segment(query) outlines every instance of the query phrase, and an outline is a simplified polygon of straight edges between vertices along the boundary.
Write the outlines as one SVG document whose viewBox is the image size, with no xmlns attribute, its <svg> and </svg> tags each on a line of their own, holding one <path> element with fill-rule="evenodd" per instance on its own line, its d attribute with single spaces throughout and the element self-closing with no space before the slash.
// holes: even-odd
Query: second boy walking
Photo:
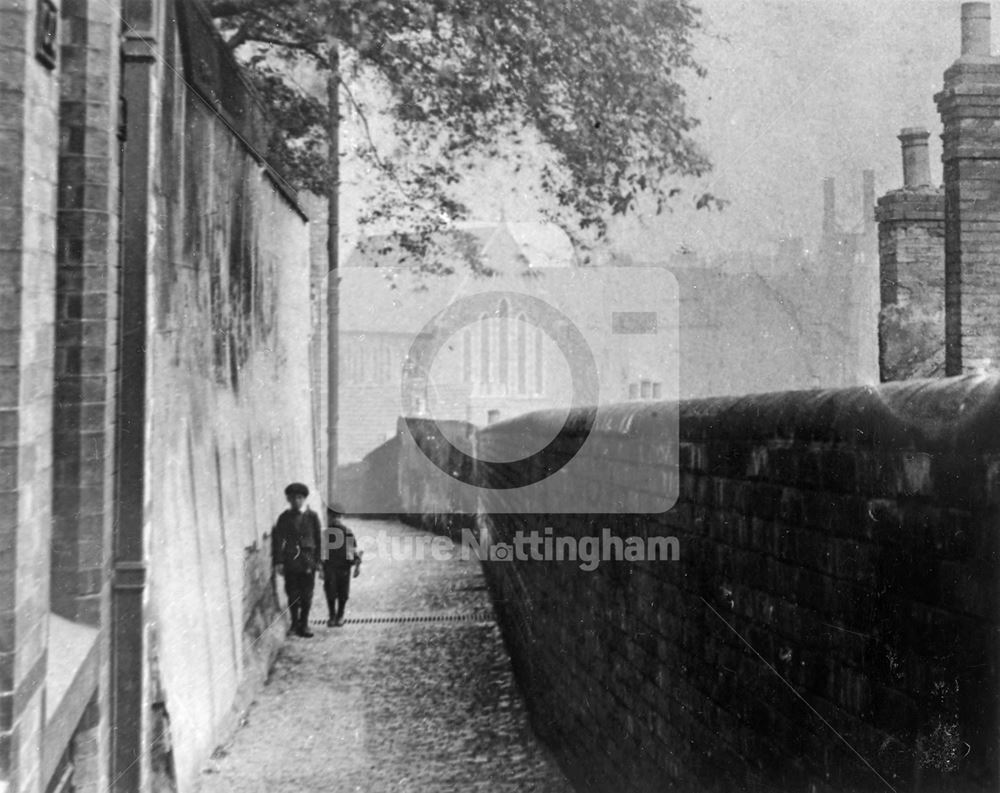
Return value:
<svg viewBox="0 0 1000 793">
<path fill-rule="evenodd" d="M 346 603 L 349 597 L 351 578 L 359 576 L 362 553 L 357 547 L 355 535 L 340 519 L 344 508 L 335 503 L 328 507 L 327 516 L 329 539 L 329 547 L 323 562 L 324 589 L 329 611 L 329 626 L 341 627 L 344 623 L 344 614 Z"/>
</svg>

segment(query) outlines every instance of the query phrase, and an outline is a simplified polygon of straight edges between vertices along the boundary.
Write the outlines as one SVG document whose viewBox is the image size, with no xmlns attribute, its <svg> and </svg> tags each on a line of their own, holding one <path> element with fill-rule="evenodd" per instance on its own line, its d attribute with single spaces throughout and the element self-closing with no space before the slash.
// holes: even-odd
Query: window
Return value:
<svg viewBox="0 0 1000 793">
<path fill-rule="evenodd" d="M 525 394 L 527 389 L 527 322 L 524 314 L 519 314 L 517 324 L 517 393 L 521 395 Z"/>
<path fill-rule="evenodd" d="M 387 343 L 382 343 L 379 347 L 379 361 L 378 382 L 383 383 L 388 383 L 391 378 L 391 351 Z"/>
<path fill-rule="evenodd" d="M 663 395 L 662 392 L 662 382 L 645 380 L 628 384 L 628 400 L 638 400 L 661 399 Z"/>
<path fill-rule="evenodd" d="M 509 389 L 509 368 L 510 364 L 509 325 L 508 317 L 509 311 L 509 303 L 505 300 L 501 300 L 497 308 L 498 324 L 498 380 L 502 393 L 507 393 Z"/>
<path fill-rule="evenodd" d="M 472 382 L 472 359 L 473 351 L 472 346 L 473 344 L 472 333 L 470 329 L 466 328 L 463 333 L 463 347 L 462 382 L 468 384 Z"/>
<path fill-rule="evenodd" d="M 543 333 L 541 329 L 536 327 L 534 337 L 534 390 L 536 394 L 542 394 L 544 390 L 543 359 L 544 361 L 543 346 Z"/>
<path fill-rule="evenodd" d="M 480 317 L 480 376 L 479 381 L 485 391 L 491 381 L 490 374 L 490 338 L 489 329 L 487 323 L 487 317 L 485 314 Z"/>
</svg>

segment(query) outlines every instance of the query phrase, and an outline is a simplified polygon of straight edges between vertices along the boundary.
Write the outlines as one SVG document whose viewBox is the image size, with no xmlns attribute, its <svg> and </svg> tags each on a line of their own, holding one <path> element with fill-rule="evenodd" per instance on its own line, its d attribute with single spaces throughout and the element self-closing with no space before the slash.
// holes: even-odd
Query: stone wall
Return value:
<svg viewBox="0 0 1000 793">
<path fill-rule="evenodd" d="M 318 498 L 309 358 L 311 296 L 308 223 L 279 179 L 263 167 L 253 146 L 257 128 L 251 94 L 193 3 L 183 4 L 180 29 L 168 25 L 162 49 L 172 69 L 164 69 L 155 118 L 159 156 L 152 175 L 152 207 L 156 218 L 149 284 L 146 368 L 145 540 L 149 560 L 148 647 L 153 772 L 171 776 L 180 790 L 189 790 L 202 762 L 227 736 L 236 715 L 262 680 L 286 628 L 271 579 L 268 535 L 276 515 L 285 508 L 283 488 L 290 481 L 306 482 Z M 157 755 L 159 732 L 169 736 L 170 758 Z M 220 61 L 192 78 L 192 61 Z M 226 104 L 213 100 L 225 92 Z"/>
<path fill-rule="evenodd" d="M 967 377 L 830 391 L 795 392 L 680 402 L 680 496 L 674 508 L 660 515 L 503 515 L 517 491 L 492 491 L 479 507 L 494 542 L 513 542 L 516 533 L 553 528 L 558 536 L 594 536 L 606 527 L 619 536 L 673 536 L 680 543 L 678 561 L 603 562 L 589 573 L 572 561 L 490 561 L 485 567 L 505 635 L 537 729 L 556 747 L 564 768 L 581 790 L 747 790 L 992 790 L 997 786 L 997 697 L 996 524 L 1000 495 L 1000 379 Z M 633 488 L 646 488 L 647 446 L 626 435 L 601 437 L 610 455 L 622 459 L 634 448 Z M 524 430 L 516 419 L 482 431 L 476 440 L 484 457 Z M 650 421 L 650 406 L 632 406 L 642 422 Z M 630 481 L 609 471 L 608 478 L 627 491 Z"/>
</svg>

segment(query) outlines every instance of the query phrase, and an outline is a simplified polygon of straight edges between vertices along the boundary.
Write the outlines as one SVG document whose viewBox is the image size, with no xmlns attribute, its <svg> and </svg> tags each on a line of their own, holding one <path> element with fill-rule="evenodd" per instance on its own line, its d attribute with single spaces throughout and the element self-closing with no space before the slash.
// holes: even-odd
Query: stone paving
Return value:
<svg viewBox="0 0 1000 793">
<path fill-rule="evenodd" d="M 319 579 L 311 622 L 316 635 L 310 640 L 290 636 L 269 679 L 230 744 L 219 748 L 200 776 L 200 793 L 346 792 L 435 793 L 475 791 L 571 793 L 571 787 L 531 729 L 492 610 L 478 561 L 455 558 L 445 561 L 407 559 L 368 552 L 359 578 L 354 580 L 344 628 L 329 628 Z M 394 522 L 350 520 L 358 538 L 381 531 L 410 546 L 427 534 Z"/>
</svg>

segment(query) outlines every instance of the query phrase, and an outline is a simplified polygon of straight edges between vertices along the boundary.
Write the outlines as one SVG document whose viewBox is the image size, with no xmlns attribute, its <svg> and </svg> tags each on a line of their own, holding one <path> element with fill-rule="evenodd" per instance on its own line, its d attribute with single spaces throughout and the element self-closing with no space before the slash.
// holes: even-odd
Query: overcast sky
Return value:
<svg viewBox="0 0 1000 793">
<path fill-rule="evenodd" d="M 877 195 L 902 185 L 898 132 L 902 126 L 926 126 L 931 133 L 931 164 L 933 180 L 940 181 L 940 123 L 932 96 L 942 87 L 944 70 L 958 57 L 960 48 L 960 3 L 956 0 L 854 0 L 701 0 L 706 35 L 699 35 L 698 57 L 710 74 L 702 81 L 690 84 L 691 106 L 703 123 L 698 133 L 716 168 L 704 185 L 733 203 L 721 214 L 678 210 L 674 214 L 623 228 L 617 240 L 622 247 L 644 260 L 683 244 L 705 253 L 721 249 L 769 249 L 781 235 L 800 235 L 814 241 L 821 224 L 823 176 L 835 177 L 840 220 L 848 228 L 860 222 L 860 172 L 867 167 L 875 170 Z"/>
<path fill-rule="evenodd" d="M 940 122 L 932 96 L 942 88 L 943 72 L 960 54 L 960 0 L 693 0 L 703 11 L 704 30 L 697 35 L 697 58 L 709 73 L 702 81 L 690 76 L 687 82 L 692 113 L 703 122 L 696 134 L 715 166 L 711 175 L 700 184 L 687 184 L 688 198 L 675 201 L 673 213 L 616 224 L 612 245 L 640 260 L 665 260 L 682 246 L 706 255 L 737 250 L 769 252 L 782 237 L 802 236 L 810 246 L 817 241 L 822 219 L 822 178 L 835 177 L 840 220 L 847 230 L 861 224 L 861 170 L 875 170 L 877 196 L 903 184 L 898 134 L 901 127 L 924 126 L 930 131 L 931 178 L 940 183 Z M 481 163 L 481 177 L 470 180 L 463 192 L 476 220 L 536 220 L 539 202 L 530 195 L 530 170 L 516 174 L 502 161 Z M 353 182 L 364 184 L 366 174 L 348 175 L 344 200 L 345 234 L 354 237 L 353 217 L 364 202 L 362 191 L 352 189 Z M 693 198 L 707 190 L 731 202 L 722 213 L 691 210 Z M 994 52 L 998 51 L 998 22 L 994 23 Z"/>
</svg>

